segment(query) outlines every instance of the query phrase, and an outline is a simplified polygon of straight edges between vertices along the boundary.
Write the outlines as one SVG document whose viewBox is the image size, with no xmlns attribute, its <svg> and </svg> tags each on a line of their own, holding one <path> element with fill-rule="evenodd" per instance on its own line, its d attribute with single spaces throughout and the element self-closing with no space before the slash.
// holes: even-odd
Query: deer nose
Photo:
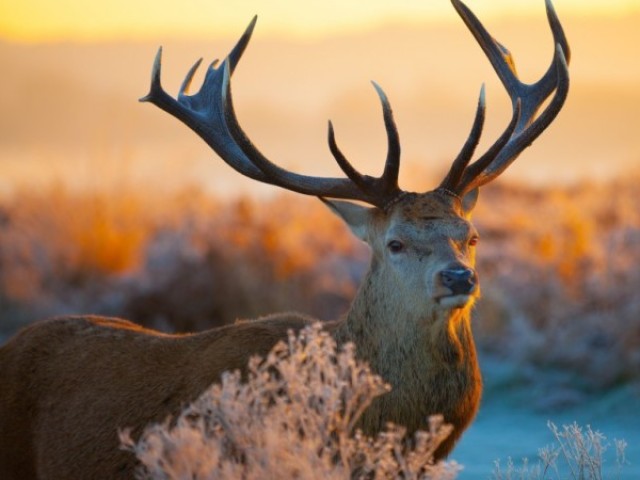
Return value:
<svg viewBox="0 0 640 480">
<path fill-rule="evenodd" d="M 460 267 L 446 269 L 440 272 L 440 278 L 442 285 L 451 290 L 452 295 L 468 295 L 475 291 L 477 287 L 478 281 L 476 273 L 473 269 Z"/>
</svg>

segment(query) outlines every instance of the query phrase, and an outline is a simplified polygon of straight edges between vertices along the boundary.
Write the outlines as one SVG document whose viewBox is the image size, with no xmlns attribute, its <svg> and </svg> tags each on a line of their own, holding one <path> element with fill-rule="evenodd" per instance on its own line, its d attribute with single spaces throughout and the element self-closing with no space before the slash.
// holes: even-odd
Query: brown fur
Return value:
<svg viewBox="0 0 640 480">
<path fill-rule="evenodd" d="M 297 314 L 279 314 L 249 322 L 242 322 L 197 334 L 168 335 L 148 330 L 124 320 L 86 316 L 51 319 L 25 328 L 0 349 L 0 478 L 6 480 L 91 478 L 132 478 L 136 462 L 133 454 L 119 450 L 118 429 L 133 427 L 134 438 L 149 422 L 161 422 L 196 398 L 226 370 L 244 368 L 250 355 L 267 353 L 278 340 L 285 338 L 289 329 L 298 330 L 313 320 Z M 326 325 L 339 342 L 354 341 L 359 357 L 369 362 L 375 371 L 392 384 L 392 392 L 379 398 L 365 414 L 361 424 L 367 433 L 376 433 L 389 421 L 407 426 L 409 433 L 427 426 L 428 415 L 440 413 L 455 426 L 454 434 L 437 452 L 438 459 L 447 455 L 478 409 L 481 383 L 470 326 L 470 310 L 476 293 L 456 307 L 442 306 L 434 299 L 444 288 L 435 281 L 438 271 L 454 261 L 472 267 L 476 259 L 467 241 L 473 230 L 458 202 L 435 193 L 403 197 L 389 212 L 338 202 L 329 204 L 373 250 L 372 265 L 348 313 L 340 320 Z M 400 236 L 407 246 L 406 257 L 391 259 L 386 244 L 389 235 Z"/>
</svg>

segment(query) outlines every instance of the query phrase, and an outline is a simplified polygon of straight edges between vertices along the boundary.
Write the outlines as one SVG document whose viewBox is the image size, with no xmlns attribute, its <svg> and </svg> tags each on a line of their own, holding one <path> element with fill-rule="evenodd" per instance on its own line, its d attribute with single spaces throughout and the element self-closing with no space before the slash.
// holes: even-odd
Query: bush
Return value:
<svg viewBox="0 0 640 480">
<path fill-rule="evenodd" d="M 346 345 L 337 353 L 335 341 L 317 324 L 302 331 L 299 336 L 289 335 L 288 343 L 279 342 L 265 359 L 255 357 L 250 361 L 248 377 L 245 382 L 238 371 L 224 374 L 220 385 L 214 385 L 198 400 L 183 411 L 175 421 L 148 427 L 136 443 L 127 431 L 120 434 L 124 448 L 135 453 L 143 466 L 139 473 L 141 479 L 264 479 L 268 478 L 299 479 L 396 478 L 413 479 L 454 479 L 460 467 L 453 462 L 433 462 L 433 453 L 452 430 L 438 416 L 431 419 L 429 432 L 418 432 L 411 441 L 406 440 L 403 427 L 391 425 L 375 438 L 366 437 L 357 428 L 358 419 L 374 398 L 388 391 L 390 387 L 366 365 L 355 360 L 353 345 Z"/>
</svg>

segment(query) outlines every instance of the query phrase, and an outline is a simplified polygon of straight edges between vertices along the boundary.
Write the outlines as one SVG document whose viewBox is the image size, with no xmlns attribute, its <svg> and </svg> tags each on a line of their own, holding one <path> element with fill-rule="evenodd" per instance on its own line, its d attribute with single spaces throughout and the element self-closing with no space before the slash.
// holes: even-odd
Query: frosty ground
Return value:
<svg viewBox="0 0 640 480">
<path fill-rule="evenodd" d="M 575 401 L 576 397 L 569 389 L 555 394 L 555 398 L 550 398 L 553 394 L 534 388 L 513 388 L 513 379 L 518 376 L 518 365 L 483 357 L 482 361 L 486 386 L 483 402 L 477 419 L 466 432 L 451 457 L 464 467 L 458 478 L 462 480 L 479 480 L 492 478 L 496 460 L 505 468 L 509 456 L 516 465 L 521 465 L 525 457 L 531 465 L 537 461 L 539 448 L 555 443 L 553 436 L 546 424 L 550 421 L 560 426 L 575 422 L 584 427 L 589 425 L 606 436 L 608 447 L 604 454 L 604 479 L 640 479 L 640 415 L 638 411 L 638 387 L 624 386 L 583 400 L 570 406 L 565 405 Z M 616 469 L 614 439 L 625 439 L 628 445 L 626 449 L 626 463 L 620 473 Z M 568 474 L 563 478 L 573 478 Z"/>
</svg>

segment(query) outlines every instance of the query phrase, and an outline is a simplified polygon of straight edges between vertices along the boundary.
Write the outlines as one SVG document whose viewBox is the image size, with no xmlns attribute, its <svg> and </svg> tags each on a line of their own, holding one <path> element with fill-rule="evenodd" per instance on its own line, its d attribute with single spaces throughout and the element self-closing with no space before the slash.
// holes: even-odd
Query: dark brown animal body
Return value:
<svg viewBox="0 0 640 480">
<path fill-rule="evenodd" d="M 0 394 L 0 430 L 4 435 L 0 452 L 1 478 L 76 478 L 80 471 L 83 478 L 129 478 L 135 466 L 135 457 L 119 448 L 118 429 L 135 426 L 134 435 L 150 422 L 162 422 L 170 415 L 175 416 L 189 402 L 194 400 L 226 370 L 245 368 L 250 355 L 265 355 L 277 341 L 285 338 L 289 329 L 298 330 L 314 321 L 310 318 L 293 314 L 280 315 L 239 323 L 193 335 L 168 335 L 145 329 L 125 320 L 94 317 L 73 317 L 48 320 L 26 328 L 0 349 L 0 375 L 5 385 Z M 380 276 L 388 276 L 383 262 L 374 260 L 353 306 L 343 320 L 325 325 L 340 342 L 354 341 L 360 356 L 370 362 L 374 370 L 393 383 L 393 391 L 373 404 L 363 417 L 362 426 L 367 433 L 377 433 L 389 420 L 405 425 L 411 431 L 424 427 L 429 414 L 442 413 L 455 427 L 454 434 L 441 448 L 439 456 L 446 455 L 476 412 L 481 390 L 481 382 L 471 332 L 469 311 L 475 294 L 456 299 L 463 306 L 441 308 L 425 297 L 416 305 L 402 305 L 404 297 L 390 295 Z M 472 233 L 468 225 L 459 230 L 464 245 Z M 443 241 L 452 237 L 436 229 Z M 427 278 L 431 275 L 418 270 L 417 277 Z"/>
<path fill-rule="evenodd" d="M 160 84 L 160 54 L 154 64 L 151 91 L 145 98 L 190 126 L 232 167 L 251 178 L 305 194 L 366 202 L 373 207 L 337 200 L 323 200 L 372 250 L 371 266 L 348 312 L 339 320 L 325 325 L 339 343 L 354 342 L 357 355 L 393 386 L 391 392 L 378 398 L 364 414 L 361 424 L 366 433 L 375 434 L 389 421 L 406 426 L 409 432 L 428 427 L 428 416 L 440 413 L 455 431 L 436 453 L 437 460 L 446 456 L 477 412 L 481 393 L 481 381 L 472 334 L 470 311 L 480 292 L 475 266 L 475 246 L 479 237 L 469 220 L 480 187 L 497 176 L 556 118 L 568 91 L 566 56 L 570 53 L 559 22 L 549 2 L 547 8 L 556 46 L 554 61 L 541 80 L 529 86 L 518 81 L 509 52 L 492 39 L 474 15 L 458 0 L 452 2 L 486 53 L 513 101 L 513 119 L 498 140 L 478 159 L 470 163 L 482 129 L 485 106 L 482 92 L 471 134 L 442 183 L 435 190 L 422 193 L 403 192 L 397 185 L 401 146 L 386 94 L 375 84 L 382 103 L 389 147 L 383 176 L 375 178 L 358 173 L 338 149 L 330 124 L 329 147 L 347 178 L 315 178 L 285 171 L 265 158 L 248 139 L 236 120 L 231 101 L 230 76 L 247 44 L 254 21 L 220 68 L 209 67 L 201 90 L 192 96 L 185 94 L 196 68 L 190 71 L 176 100 L 165 93 Z M 195 399 L 226 370 L 244 369 L 251 354 L 264 355 L 292 329 L 297 331 L 314 320 L 298 314 L 285 313 L 189 335 L 168 335 L 142 328 L 124 320 L 93 317 L 72 317 L 49 320 L 29 326 L 0 348 L 0 480 L 131 478 L 136 464 L 134 456 L 119 449 L 118 430 L 131 427 L 135 437 L 149 422 L 161 422 Z M 537 109 L 554 92 L 553 98 L 538 116 Z"/>
<path fill-rule="evenodd" d="M 44 321 L 26 328 L 0 349 L 0 377 L 3 385 L 0 391 L 0 478 L 19 480 L 37 478 L 76 479 L 100 479 L 132 478 L 136 457 L 119 448 L 118 430 L 128 426 L 138 433 L 150 422 L 162 422 L 170 415 L 175 415 L 189 402 L 194 400 L 226 370 L 246 367 L 249 353 L 265 354 L 274 343 L 286 336 L 287 328 L 299 328 L 305 321 L 300 318 L 281 318 L 266 322 L 245 323 L 195 335 L 166 335 L 145 329 L 125 320 L 94 317 L 70 317 Z"/>
</svg>

